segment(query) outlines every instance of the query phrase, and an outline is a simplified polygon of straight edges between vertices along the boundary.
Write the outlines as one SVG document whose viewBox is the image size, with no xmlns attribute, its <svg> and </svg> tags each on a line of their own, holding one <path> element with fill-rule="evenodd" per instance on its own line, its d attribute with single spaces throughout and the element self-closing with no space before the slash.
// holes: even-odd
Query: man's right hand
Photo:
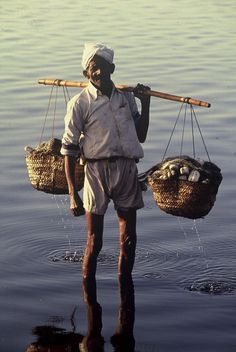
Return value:
<svg viewBox="0 0 236 352">
<path fill-rule="evenodd" d="M 78 193 L 76 192 L 72 194 L 70 194 L 70 209 L 73 215 L 76 216 L 80 216 L 85 214 L 85 211 L 83 207 L 83 203 Z"/>
</svg>

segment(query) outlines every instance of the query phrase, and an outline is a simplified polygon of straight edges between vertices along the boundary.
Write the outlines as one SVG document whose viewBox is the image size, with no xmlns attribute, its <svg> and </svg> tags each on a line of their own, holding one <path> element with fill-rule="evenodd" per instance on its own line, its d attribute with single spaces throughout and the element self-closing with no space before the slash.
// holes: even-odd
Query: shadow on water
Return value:
<svg viewBox="0 0 236 352">
<path fill-rule="evenodd" d="M 78 347 L 84 336 L 73 331 L 69 332 L 64 329 L 56 327 L 52 325 L 46 325 L 44 326 L 38 326 L 33 329 L 33 333 L 37 336 L 37 341 L 30 344 L 26 350 L 26 352 L 57 352 L 76 351 L 80 351 Z"/>
<path fill-rule="evenodd" d="M 105 352 L 105 341 L 102 335 L 102 308 L 97 299 L 96 280 L 91 278 L 83 280 L 83 288 L 84 300 L 87 312 L 87 333 L 85 336 L 77 332 L 76 331 L 75 317 L 76 307 L 71 316 L 71 322 L 72 328 L 69 332 L 65 329 L 57 327 L 53 324 L 44 325 L 35 327 L 32 332 L 36 337 L 36 341 L 33 342 L 27 347 L 26 352 L 69 352 Z M 135 304 L 133 280 L 131 276 L 119 277 L 119 281 L 120 303 L 115 333 L 111 336 L 110 341 L 113 348 L 114 352 L 135 352 L 135 341 L 133 332 L 135 317 Z"/>
</svg>

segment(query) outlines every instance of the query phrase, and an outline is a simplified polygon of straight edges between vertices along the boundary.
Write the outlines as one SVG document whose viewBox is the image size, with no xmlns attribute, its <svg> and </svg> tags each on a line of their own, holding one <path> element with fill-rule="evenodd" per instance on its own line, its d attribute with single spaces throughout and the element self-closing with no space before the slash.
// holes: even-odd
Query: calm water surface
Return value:
<svg viewBox="0 0 236 352">
<path fill-rule="evenodd" d="M 38 339 L 31 331 L 39 326 L 54 326 L 86 336 L 88 325 L 81 278 L 81 261 L 62 260 L 66 253 L 80 259 L 86 240 L 85 218 L 73 219 L 68 212 L 68 200 L 66 196 L 53 196 L 34 190 L 29 183 L 24 157 L 24 145 L 36 146 L 39 142 L 51 88 L 37 85 L 38 78 L 55 78 L 83 80 L 80 64 L 83 45 L 85 41 L 104 41 L 115 49 L 116 71 L 113 78 L 116 83 L 133 84 L 139 82 L 150 85 L 152 89 L 206 100 L 212 104 L 211 109 L 199 108 L 195 109 L 212 161 L 221 167 L 224 178 L 214 207 L 205 219 L 194 221 L 168 215 L 157 208 L 153 201 L 151 190 L 144 193 L 145 208 L 139 211 L 137 256 L 134 271 L 135 318 L 134 333 L 137 352 L 155 352 L 232 352 L 236 350 L 236 304 L 235 175 L 235 106 L 236 4 L 234 0 L 218 1 L 211 0 L 149 1 L 54 1 L 0 0 L 1 62 L 1 190 L 0 309 L 0 352 L 21 352 Z M 97 279 L 97 299 L 102 308 L 103 335 L 105 340 L 104 351 L 113 351 L 110 338 L 115 331 L 119 305 L 119 287 L 117 279 L 118 231 L 116 216 L 111 203 L 106 216 L 104 236 L 104 247 L 99 260 Z M 161 159 L 180 107 L 179 103 L 152 98 L 149 136 L 144 146 L 145 157 L 139 164 L 139 172 L 144 171 Z M 61 138 L 65 108 L 63 92 L 58 89 L 55 137 Z M 199 287 L 207 283 L 222 284 L 226 291 L 220 295 L 188 290 L 190 286 Z M 51 138 L 54 111 L 50 111 L 43 139 Z M 205 157 L 200 138 L 196 142 L 198 156 Z M 168 156 L 176 155 L 178 137 L 170 148 Z M 187 142 L 185 153 L 192 153 Z M 70 89 L 71 96 L 78 91 Z"/>
</svg>

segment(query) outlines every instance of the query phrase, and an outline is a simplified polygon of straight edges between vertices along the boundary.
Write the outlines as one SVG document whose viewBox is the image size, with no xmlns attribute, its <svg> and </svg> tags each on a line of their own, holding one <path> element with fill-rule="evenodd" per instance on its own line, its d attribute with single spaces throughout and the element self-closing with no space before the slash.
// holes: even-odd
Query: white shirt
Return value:
<svg viewBox="0 0 236 352">
<path fill-rule="evenodd" d="M 84 157 L 88 159 L 97 159 L 108 158 L 112 156 L 120 156 L 134 159 L 143 157 L 143 149 L 138 139 L 135 127 L 135 118 L 140 117 L 135 99 L 133 93 L 119 91 L 114 85 L 110 99 L 97 90 L 90 81 L 88 85 L 84 90 L 69 101 L 65 118 L 65 131 L 62 140 L 62 144 L 61 154 L 68 155 L 77 156 L 79 149 L 82 150 Z"/>
</svg>

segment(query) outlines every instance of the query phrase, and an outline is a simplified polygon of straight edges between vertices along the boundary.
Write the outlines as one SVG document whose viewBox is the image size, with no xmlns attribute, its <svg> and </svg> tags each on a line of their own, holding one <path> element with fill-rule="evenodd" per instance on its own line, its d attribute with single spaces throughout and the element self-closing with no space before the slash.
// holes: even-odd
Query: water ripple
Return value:
<svg viewBox="0 0 236 352">
<path fill-rule="evenodd" d="M 189 274 L 189 276 L 181 281 L 180 285 L 186 289 L 196 292 L 212 294 L 223 294 L 234 293 L 236 289 L 236 277 L 232 266 L 221 263 L 216 263 L 212 261 L 214 260 L 209 261 L 209 265 L 205 270 L 193 277 L 193 273 Z"/>
</svg>

